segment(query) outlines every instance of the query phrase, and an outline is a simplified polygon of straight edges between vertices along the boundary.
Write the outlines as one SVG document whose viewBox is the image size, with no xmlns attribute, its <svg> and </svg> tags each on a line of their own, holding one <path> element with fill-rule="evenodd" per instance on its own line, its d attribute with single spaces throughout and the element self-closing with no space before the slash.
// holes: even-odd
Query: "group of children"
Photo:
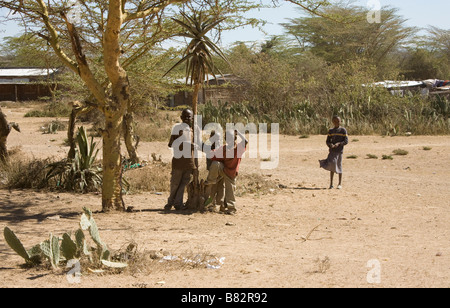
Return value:
<svg viewBox="0 0 450 308">
<path fill-rule="evenodd" d="M 208 198 L 211 202 L 210 210 L 215 210 L 215 206 L 219 206 L 219 211 L 233 216 L 236 212 L 236 202 L 235 198 L 236 182 L 242 157 L 249 142 L 241 132 L 235 130 L 226 132 L 225 145 L 221 146 L 222 137 L 218 132 L 212 131 L 209 140 L 211 144 L 207 148 L 203 142 L 200 149 L 206 153 L 208 174 L 205 184 Z M 191 149 L 195 147 L 192 142 L 194 113 L 189 109 L 184 109 L 181 115 L 182 123 L 178 124 L 173 128 L 168 146 L 178 153 L 172 160 L 172 167 L 169 198 L 164 210 L 170 210 L 173 206 L 177 210 L 184 209 L 183 197 L 185 189 L 191 180 L 191 176 L 196 168 L 195 155 L 179 155 L 179 153 L 191 153 Z M 330 172 L 330 189 L 334 188 L 333 183 L 335 173 L 339 175 L 338 189 L 342 189 L 342 163 L 344 146 L 348 144 L 348 135 L 346 129 L 341 126 L 341 119 L 335 115 L 332 119 L 334 127 L 329 130 L 326 142 L 329 149 L 328 158 L 319 161 L 320 167 Z"/>
<path fill-rule="evenodd" d="M 207 147 L 202 142 L 201 150 L 206 152 L 208 176 L 205 182 L 207 198 L 212 201 L 210 208 L 213 212 L 218 204 L 220 212 L 232 215 L 236 213 L 235 201 L 236 179 L 239 172 L 239 168 L 242 158 L 247 146 L 248 141 L 242 133 L 237 130 L 226 132 L 226 144 L 221 147 L 221 137 L 218 132 L 212 131 L 209 140 L 211 144 Z M 192 135 L 194 133 L 193 124 L 194 115 L 191 109 L 184 109 L 181 115 L 182 122 L 174 127 L 170 138 L 168 146 L 178 153 L 172 160 L 172 168 L 170 194 L 164 210 L 169 210 L 173 207 L 178 210 L 184 209 L 183 198 L 184 192 L 186 187 L 189 183 L 194 170 L 197 168 L 194 156 L 190 150 L 196 146 L 192 144 Z M 179 155 L 180 153 L 189 154 L 191 155 Z"/>
</svg>

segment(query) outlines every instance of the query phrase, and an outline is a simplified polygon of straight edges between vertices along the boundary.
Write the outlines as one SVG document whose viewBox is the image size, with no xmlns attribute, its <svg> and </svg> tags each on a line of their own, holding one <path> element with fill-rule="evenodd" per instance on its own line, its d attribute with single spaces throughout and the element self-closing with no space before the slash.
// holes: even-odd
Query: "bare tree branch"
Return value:
<svg viewBox="0 0 450 308">
<path fill-rule="evenodd" d="M 78 74 L 78 67 L 76 62 L 68 57 L 66 53 L 62 49 L 59 42 L 59 37 L 57 31 L 51 23 L 49 17 L 48 9 L 43 0 L 37 0 L 42 12 L 38 12 L 41 16 L 44 24 L 49 33 L 48 40 L 47 40 L 50 44 L 58 57 L 73 71 Z"/>
<path fill-rule="evenodd" d="M 104 89 L 98 82 L 92 73 L 90 69 L 82 48 L 79 36 L 77 31 L 73 24 L 69 22 L 65 14 L 61 11 L 61 15 L 65 21 L 67 26 L 68 32 L 69 33 L 72 45 L 72 48 L 78 63 L 78 74 L 89 88 L 96 99 L 102 106 L 106 100 Z"/>
<path fill-rule="evenodd" d="M 179 3 L 184 3 L 190 1 L 188 0 L 164 0 L 151 7 L 144 10 L 139 10 L 135 12 L 131 13 L 126 11 L 124 11 L 124 21 L 129 21 L 135 19 L 144 18 L 154 14 L 156 14 L 165 8 L 169 5 Z"/>
</svg>

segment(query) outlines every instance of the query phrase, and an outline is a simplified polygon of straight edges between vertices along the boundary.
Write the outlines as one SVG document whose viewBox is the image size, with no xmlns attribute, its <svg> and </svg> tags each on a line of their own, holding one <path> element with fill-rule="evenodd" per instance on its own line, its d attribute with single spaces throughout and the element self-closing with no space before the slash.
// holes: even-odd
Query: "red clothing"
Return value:
<svg viewBox="0 0 450 308">
<path fill-rule="evenodd" d="M 216 150 L 212 151 L 213 155 L 211 160 L 216 161 L 222 162 L 224 165 L 224 173 L 233 180 L 238 174 L 239 168 L 242 158 L 242 156 L 246 149 L 245 143 L 239 143 L 234 149 L 234 151 L 228 151 L 225 145 Z"/>
</svg>

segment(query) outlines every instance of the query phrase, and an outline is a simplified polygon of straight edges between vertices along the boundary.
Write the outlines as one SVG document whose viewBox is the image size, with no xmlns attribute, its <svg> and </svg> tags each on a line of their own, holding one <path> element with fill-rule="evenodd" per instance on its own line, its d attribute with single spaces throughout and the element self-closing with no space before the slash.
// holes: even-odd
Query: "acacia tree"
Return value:
<svg viewBox="0 0 450 308">
<path fill-rule="evenodd" d="M 78 20 L 70 17 L 73 7 L 67 6 L 67 1 L 52 1 L 36 0 L 34 1 L 0 1 L 0 6 L 11 10 L 18 15 L 21 21 L 28 31 L 32 31 L 47 41 L 64 65 L 80 77 L 92 95 L 92 101 L 88 102 L 90 106 L 99 109 L 105 117 L 105 126 L 102 132 L 103 146 L 103 167 L 102 210 L 106 212 L 113 210 L 123 211 L 125 207 L 122 197 L 121 176 L 122 169 L 120 140 L 124 118 L 130 106 L 130 86 L 126 66 L 138 56 L 139 52 L 144 52 L 155 40 L 144 41 L 143 37 L 153 37 L 154 30 L 148 35 L 145 31 L 150 32 L 150 26 L 158 22 L 163 11 L 170 5 L 188 1 L 186 0 L 144 1 L 105 0 L 101 1 L 79 1 L 80 8 Z"/>
<path fill-rule="evenodd" d="M 309 51 L 330 63 L 343 63 L 347 61 L 362 58 L 379 67 L 381 72 L 388 70 L 391 66 L 389 56 L 410 39 L 414 29 L 406 26 L 403 18 L 397 14 L 397 8 L 382 7 L 380 23 L 368 23 L 367 18 L 367 9 L 362 7 L 354 6 L 333 5 L 322 8 L 320 16 L 314 15 L 292 19 L 287 23 L 283 24 L 288 34 L 295 39 L 295 43 L 300 48 L 300 52 Z M 332 16 L 332 19 L 327 16 Z"/>
</svg>

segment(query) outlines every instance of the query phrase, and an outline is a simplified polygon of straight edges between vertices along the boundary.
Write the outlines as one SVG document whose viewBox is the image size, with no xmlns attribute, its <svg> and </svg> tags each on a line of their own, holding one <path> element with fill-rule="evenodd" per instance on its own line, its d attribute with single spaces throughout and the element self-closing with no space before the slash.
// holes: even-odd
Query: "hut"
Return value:
<svg viewBox="0 0 450 308">
<path fill-rule="evenodd" d="M 46 69 L 48 68 L 24 67 L 19 68 L 11 67 L 6 68 L 0 68 L 0 101 L 18 101 L 35 100 L 41 97 L 51 96 L 51 89 L 55 87 L 56 83 L 56 76 L 60 70 L 56 68 Z"/>
<path fill-rule="evenodd" d="M 383 87 L 389 91 L 393 95 L 404 96 L 410 94 L 415 94 L 419 93 L 424 96 L 427 96 L 429 91 L 428 91 L 427 87 L 424 82 L 420 81 L 395 81 L 387 80 L 385 81 L 379 82 L 371 84 L 370 86 Z"/>
<path fill-rule="evenodd" d="M 450 80 L 428 79 L 429 80 L 417 81 L 384 81 L 362 86 L 369 86 L 384 87 L 393 95 L 403 96 L 408 95 L 421 93 L 420 94 L 425 97 L 431 95 L 446 95 L 450 94 Z"/>
<path fill-rule="evenodd" d="M 221 102 L 240 102 L 243 98 L 243 88 L 246 84 L 246 81 L 242 78 L 232 74 L 226 74 L 222 75 L 208 75 L 207 79 L 202 89 L 199 94 L 198 101 L 199 105 L 208 102 L 215 104 L 219 104 Z M 186 86 L 186 78 L 175 80 L 176 88 L 179 89 L 175 94 L 169 96 L 168 101 L 168 107 L 176 107 L 182 105 L 191 105 L 192 101 L 192 93 Z"/>
</svg>

